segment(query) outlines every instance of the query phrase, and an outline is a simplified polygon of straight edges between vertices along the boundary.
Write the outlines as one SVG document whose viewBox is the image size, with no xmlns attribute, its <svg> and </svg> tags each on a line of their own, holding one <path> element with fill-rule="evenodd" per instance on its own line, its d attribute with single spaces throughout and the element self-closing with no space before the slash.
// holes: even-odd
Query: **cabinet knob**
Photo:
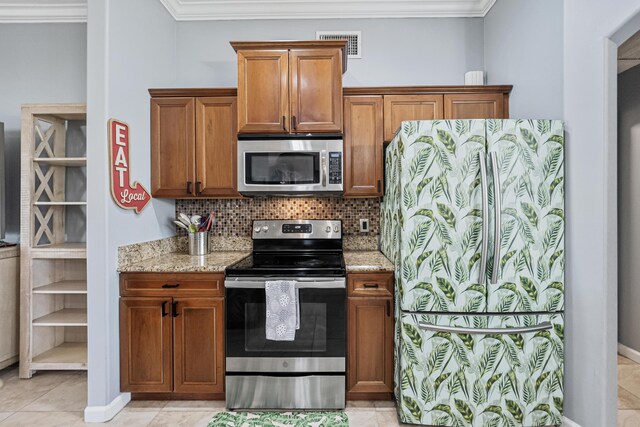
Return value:
<svg viewBox="0 0 640 427">
<path fill-rule="evenodd" d="M 380 192 L 381 190 L 381 180 L 378 180 L 377 183 L 377 191 Z"/>
<path fill-rule="evenodd" d="M 377 288 L 380 286 L 377 284 L 366 283 L 362 286 L 364 286 L 364 288 Z"/>
<path fill-rule="evenodd" d="M 391 305 L 389 300 L 386 301 L 387 315 L 389 318 L 390 314 L 390 310 L 391 312 L 390 307 Z"/>
<path fill-rule="evenodd" d="M 282 119 L 282 126 L 284 131 L 286 132 L 286 118 L 283 114 Z"/>
<path fill-rule="evenodd" d="M 202 190 L 201 186 L 202 187 L 201 181 L 197 181 L 196 184 L 196 195 L 201 195 Z"/>
<path fill-rule="evenodd" d="M 294 130 L 297 130 L 296 116 L 294 115 L 292 118 L 292 125 Z"/>
<path fill-rule="evenodd" d="M 179 284 L 163 284 L 162 287 L 163 288 L 165 289 L 170 288 L 177 288 L 181 285 Z"/>
<path fill-rule="evenodd" d="M 191 181 L 187 181 L 187 186 L 186 191 L 189 195 L 190 194 L 192 193 L 191 188 L 192 183 Z"/>
</svg>

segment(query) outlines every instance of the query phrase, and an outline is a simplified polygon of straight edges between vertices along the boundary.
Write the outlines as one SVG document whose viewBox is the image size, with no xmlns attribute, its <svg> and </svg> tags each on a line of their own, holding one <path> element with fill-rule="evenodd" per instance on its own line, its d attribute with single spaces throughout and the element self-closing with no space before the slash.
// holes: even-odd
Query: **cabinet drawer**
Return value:
<svg viewBox="0 0 640 427">
<path fill-rule="evenodd" d="M 177 274 L 165 273 L 127 273 L 120 276 L 120 290 L 121 296 L 224 296 L 224 274 L 196 273 Z"/>
<path fill-rule="evenodd" d="M 382 273 L 352 273 L 348 274 L 348 296 L 377 296 L 384 297 L 393 296 L 393 272 L 384 272 Z"/>
</svg>

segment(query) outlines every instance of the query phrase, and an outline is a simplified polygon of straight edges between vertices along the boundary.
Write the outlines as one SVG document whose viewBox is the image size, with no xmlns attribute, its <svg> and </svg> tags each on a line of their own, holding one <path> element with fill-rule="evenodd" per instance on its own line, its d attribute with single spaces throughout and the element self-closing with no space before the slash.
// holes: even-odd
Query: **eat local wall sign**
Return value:
<svg viewBox="0 0 640 427">
<path fill-rule="evenodd" d="M 130 180 L 129 133 L 129 126 L 125 123 L 115 119 L 111 119 L 108 126 L 109 130 L 111 190 L 112 196 L 116 204 L 123 209 L 133 209 L 137 215 L 147 206 L 151 199 L 150 193 L 140 184 L 136 181 L 132 185 Z"/>
</svg>

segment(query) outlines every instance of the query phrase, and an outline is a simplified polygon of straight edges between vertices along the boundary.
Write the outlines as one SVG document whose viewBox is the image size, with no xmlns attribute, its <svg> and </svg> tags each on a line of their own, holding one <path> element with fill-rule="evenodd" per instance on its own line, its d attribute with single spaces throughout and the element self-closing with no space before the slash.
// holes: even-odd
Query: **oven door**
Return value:
<svg viewBox="0 0 640 427">
<path fill-rule="evenodd" d="M 296 278 L 299 295 L 300 323 L 294 341 L 274 341 L 266 339 L 265 286 L 266 279 L 252 278 L 228 278 L 225 282 L 226 302 L 226 373 L 252 372 L 256 373 L 291 372 L 345 372 L 346 340 L 346 287 L 344 278 Z"/>
<path fill-rule="evenodd" d="M 269 193 L 270 194 L 311 194 L 323 192 L 341 193 L 343 189 L 342 178 L 342 140 L 336 140 L 239 140 L 238 145 L 238 191 L 243 194 L 250 195 Z"/>
</svg>

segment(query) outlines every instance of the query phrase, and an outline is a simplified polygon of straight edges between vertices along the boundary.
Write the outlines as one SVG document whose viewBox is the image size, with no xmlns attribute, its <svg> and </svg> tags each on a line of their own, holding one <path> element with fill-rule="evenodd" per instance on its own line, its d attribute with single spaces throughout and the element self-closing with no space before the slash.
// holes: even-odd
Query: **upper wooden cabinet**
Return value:
<svg viewBox="0 0 640 427">
<path fill-rule="evenodd" d="M 151 184 L 153 197 L 187 197 L 194 194 L 194 133 L 195 129 L 194 110 L 195 100 L 190 97 L 167 98 L 151 99 L 151 154 L 152 176 Z"/>
<path fill-rule="evenodd" d="M 230 42 L 238 54 L 238 133 L 275 133 L 342 132 L 342 74 L 346 70 L 345 41 L 312 41 L 310 42 Z"/>
<path fill-rule="evenodd" d="M 237 117 L 237 104 L 234 90 L 232 96 L 217 96 L 227 95 L 232 91 L 215 89 L 198 96 L 189 96 L 190 90 L 160 91 L 163 96 L 156 96 L 156 91 L 151 89 L 151 142 L 152 196 L 160 198 L 219 197 L 239 197 L 236 188 L 237 173 L 236 152 L 237 133 L 236 129 Z"/>
<path fill-rule="evenodd" d="M 479 119 L 502 118 L 508 118 L 508 95 L 501 93 L 467 93 L 463 94 L 444 94 L 444 117 L 447 119 Z"/>
<path fill-rule="evenodd" d="M 444 118 L 443 99 L 443 95 L 427 95 L 390 95 L 384 96 L 384 141 L 391 141 L 395 135 L 402 121 L 427 120 L 434 120 Z"/>
<path fill-rule="evenodd" d="M 289 102 L 289 89 L 288 82 L 289 64 L 289 50 L 247 50 L 238 52 L 238 131 L 243 132 L 272 132 L 277 133 L 288 132 Z"/>
<path fill-rule="evenodd" d="M 344 197 L 369 197 L 382 195 L 383 175 L 383 101 L 382 96 L 349 96 L 344 98 L 345 123 L 344 140 Z"/>
</svg>

